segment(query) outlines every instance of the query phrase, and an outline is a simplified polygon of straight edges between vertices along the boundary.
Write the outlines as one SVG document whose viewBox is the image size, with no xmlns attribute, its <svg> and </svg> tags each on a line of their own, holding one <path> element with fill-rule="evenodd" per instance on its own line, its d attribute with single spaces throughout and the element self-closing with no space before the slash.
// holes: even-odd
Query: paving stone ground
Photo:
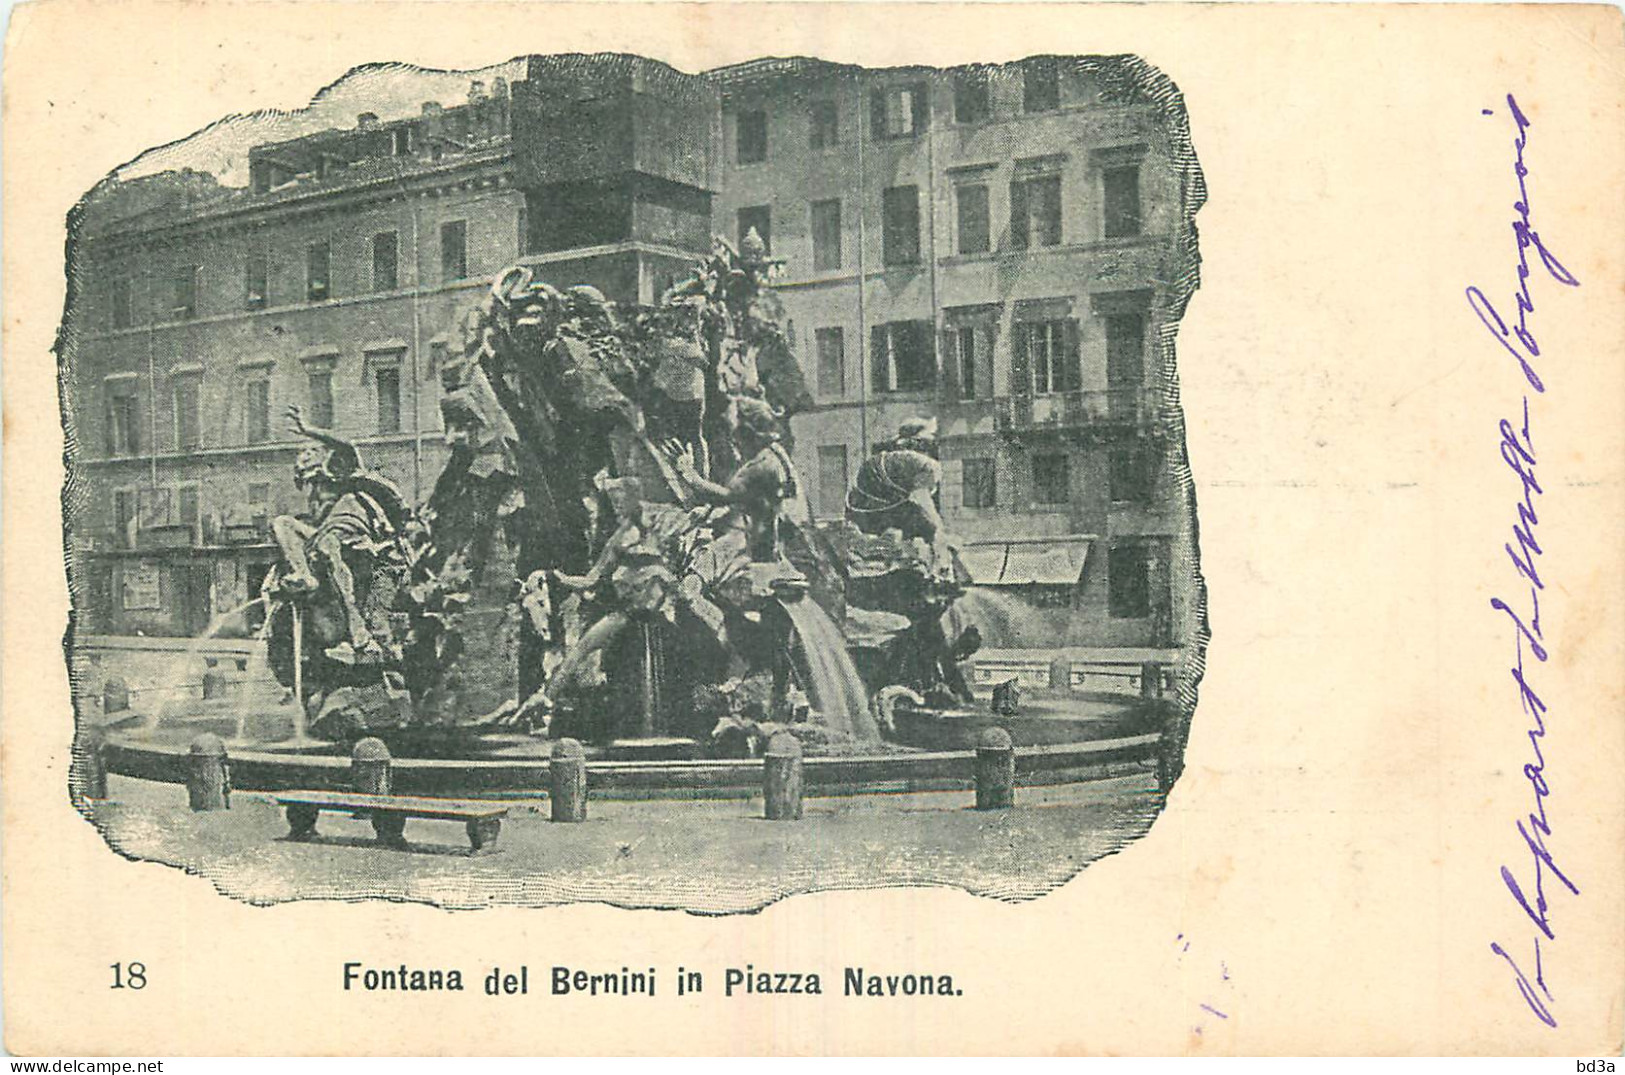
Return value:
<svg viewBox="0 0 1625 1075">
<path fill-rule="evenodd" d="M 301 898 L 413 900 L 459 909 L 511 904 L 538 906 L 585 900 L 635 907 L 680 908 L 704 914 L 752 911 L 785 896 L 817 890 L 902 885 L 945 885 L 1008 900 L 1030 899 L 1061 885 L 1083 867 L 1143 835 L 1163 805 L 1153 777 L 1138 774 L 1080 784 L 1020 789 L 1015 810 L 975 812 L 970 790 L 807 799 L 802 821 L 764 821 L 761 800 L 592 800 L 584 824 L 552 824 L 545 799 L 513 800 L 495 852 L 472 856 L 461 824 L 417 819 L 407 822 L 405 851 L 378 846 L 367 821 L 333 813 L 323 813 L 315 842 L 290 842 L 283 814 L 268 793 L 235 793 L 228 811 L 192 813 L 182 786 L 111 776 L 108 800 L 94 806 L 96 824 L 116 849 L 135 858 L 174 865 L 206 878 L 225 894 L 260 904 Z"/>
</svg>

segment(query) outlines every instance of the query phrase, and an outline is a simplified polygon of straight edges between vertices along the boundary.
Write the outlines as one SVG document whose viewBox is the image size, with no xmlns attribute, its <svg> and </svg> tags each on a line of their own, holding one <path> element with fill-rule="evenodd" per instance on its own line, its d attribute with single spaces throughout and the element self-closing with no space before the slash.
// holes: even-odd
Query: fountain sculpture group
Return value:
<svg viewBox="0 0 1625 1075">
<path fill-rule="evenodd" d="M 943 616 L 966 584 L 933 502 L 939 474 L 930 424 L 909 422 L 860 468 L 841 526 L 814 527 L 787 445 L 789 417 L 811 402 L 769 283 L 774 268 L 753 231 L 736 251 L 724 242 L 653 308 L 616 307 L 590 286 L 557 290 L 520 266 L 501 273 L 463 325 L 462 349 L 438 370 L 450 460 L 423 505 L 408 506 L 390 484 L 367 471 L 356 447 L 291 415 L 296 429 L 316 442 L 299 457 L 295 480 L 310 495 L 307 517 L 275 520 L 283 561 L 267 580 L 269 659 L 278 680 L 296 695 L 314 736 L 344 743 L 364 737 L 463 736 L 501 729 L 610 741 L 685 743 L 703 755 L 752 754 L 774 731 L 789 730 L 813 752 L 880 747 L 888 706 L 872 712 L 869 697 L 951 707 L 971 700 L 958 666 L 977 646 L 974 628 L 948 639 Z"/>
</svg>

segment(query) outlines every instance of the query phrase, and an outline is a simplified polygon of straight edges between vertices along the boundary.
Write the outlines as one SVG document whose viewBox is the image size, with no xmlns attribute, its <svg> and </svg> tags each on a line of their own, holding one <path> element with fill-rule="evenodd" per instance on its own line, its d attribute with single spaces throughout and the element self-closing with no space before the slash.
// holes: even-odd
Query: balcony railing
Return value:
<svg viewBox="0 0 1625 1075">
<path fill-rule="evenodd" d="M 1033 395 L 1001 396 L 993 399 L 995 424 L 997 430 L 1010 432 L 1039 429 L 1099 429 L 1144 430 L 1154 422 L 1160 411 L 1160 394 L 1155 388 L 1136 387 Z"/>
</svg>

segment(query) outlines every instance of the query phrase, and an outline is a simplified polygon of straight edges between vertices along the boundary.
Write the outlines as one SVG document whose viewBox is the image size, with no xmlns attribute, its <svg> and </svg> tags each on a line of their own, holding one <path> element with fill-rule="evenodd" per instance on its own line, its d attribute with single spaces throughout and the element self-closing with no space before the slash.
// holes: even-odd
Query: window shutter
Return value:
<svg viewBox="0 0 1625 1075">
<path fill-rule="evenodd" d="M 1028 355 L 1028 346 L 1031 334 L 1027 325 L 1017 325 L 1011 343 L 1011 391 L 1013 395 L 1024 396 L 1031 394 L 1031 376 Z"/>
<path fill-rule="evenodd" d="M 890 390 L 890 357 L 888 351 L 888 334 L 886 326 L 878 325 L 871 328 L 870 360 L 871 388 L 877 392 L 885 392 Z"/>
<path fill-rule="evenodd" d="M 929 108 L 928 83 L 920 82 L 911 85 L 912 121 L 912 128 L 915 134 L 922 134 L 928 125 L 930 112 Z"/>
<path fill-rule="evenodd" d="M 969 363 L 961 363 L 963 380 L 967 382 L 966 386 L 972 393 L 991 394 L 991 370 L 984 374 L 993 355 L 995 346 L 994 330 L 986 326 L 977 326 L 973 333 L 974 352 Z"/>
<path fill-rule="evenodd" d="M 942 382 L 946 399 L 955 400 L 960 399 L 959 378 L 959 355 L 957 330 L 951 327 L 945 327 L 941 333 L 940 353 L 942 357 Z"/>
<path fill-rule="evenodd" d="M 1011 184 L 1010 223 L 1011 246 L 1024 250 L 1029 244 L 1028 226 L 1029 222 L 1029 190 L 1026 182 L 1015 182 Z"/>
<path fill-rule="evenodd" d="M 1057 175 L 1045 179 L 1041 184 L 1043 231 L 1041 242 L 1045 245 L 1059 245 L 1062 240 L 1061 178 Z"/>
<path fill-rule="evenodd" d="M 104 429 L 106 453 L 110 456 L 117 454 L 118 449 L 115 426 L 116 421 L 115 410 L 117 404 L 115 395 L 108 393 L 104 399 L 105 425 Z"/>
<path fill-rule="evenodd" d="M 932 387 L 940 380 L 940 357 L 935 336 L 935 322 L 927 320 L 915 321 L 915 339 L 921 359 L 920 365 L 931 373 Z"/>
<path fill-rule="evenodd" d="M 885 91 L 881 89 L 873 92 L 871 96 L 871 139 L 877 141 L 886 139 L 887 135 L 886 110 L 886 102 Z"/>
<path fill-rule="evenodd" d="M 1081 374 L 1079 340 L 1079 327 L 1076 319 L 1068 318 L 1063 323 L 1062 391 L 1071 392 L 1081 390 Z"/>
</svg>

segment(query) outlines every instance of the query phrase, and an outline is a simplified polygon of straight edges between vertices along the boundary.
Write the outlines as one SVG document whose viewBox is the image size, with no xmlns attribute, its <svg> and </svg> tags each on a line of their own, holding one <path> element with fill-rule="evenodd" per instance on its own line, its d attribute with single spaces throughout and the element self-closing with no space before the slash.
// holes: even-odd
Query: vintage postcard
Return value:
<svg viewBox="0 0 1625 1075">
<path fill-rule="evenodd" d="M 42 3 L 14 10 L 6 63 L 4 978 L 6 1046 L 17 1054 L 1058 1053 L 1098 1054 L 1491 1053 L 1618 1056 L 1625 1033 L 1625 617 L 1624 22 L 1610 6 L 302 3 Z"/>
</svg>

